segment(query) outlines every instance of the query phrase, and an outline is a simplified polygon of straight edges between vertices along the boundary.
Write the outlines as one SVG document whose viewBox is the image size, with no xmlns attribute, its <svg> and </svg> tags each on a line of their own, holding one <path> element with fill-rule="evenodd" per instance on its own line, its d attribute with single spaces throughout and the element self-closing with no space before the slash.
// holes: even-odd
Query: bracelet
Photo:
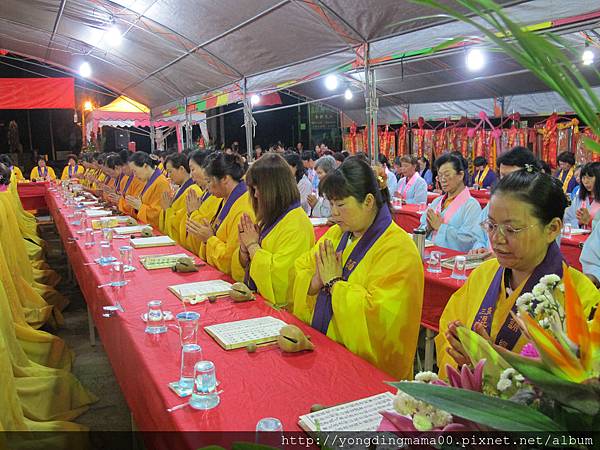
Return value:
<svg viewBox="0 0 600 450">
<path fill-rule="evenodd" d="M 344 281 L 342 276 L 338 276 L 331 279 L 331 280 L 324 285 L 324 289 L 328 292 L 331 292 L 332 289 L 336 282 L 337 283 L 339 281 Z"/>
</svg>

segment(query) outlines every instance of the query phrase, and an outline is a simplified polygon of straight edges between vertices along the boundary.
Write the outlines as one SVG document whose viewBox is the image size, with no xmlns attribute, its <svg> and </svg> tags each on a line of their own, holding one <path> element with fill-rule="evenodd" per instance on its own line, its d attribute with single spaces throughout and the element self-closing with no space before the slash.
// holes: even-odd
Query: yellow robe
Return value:
<svg viewBox="0 0 600 450">
<path fill-rule="evenodd" d="M 61 175 L 61 180 L 66 180 L 70 179 L 69 174 L 69 165 L 68 165 L 64 167 L 64 168 Z M 83 174 L 84 170 L 83 166 L 78 164 L 76 172 L 72 174 L 75 175 L 75 173 L 79 174 Z"/>
<path fill-rule="evenodd" d="M 422 306 L 424 283 L 423 265 L 413 241 L 398 225 L 392 223 L 369 250 L 351 274 L 348 280 L 335 283 L 332 290 L 333 316 L 327 331 L 327 336 L 343 345 L 351 351 L 397 379 L 412 379 L 413 360 L 417 346 Z M 343 234 L 339 226 L 334 225 L 321 238 L 315 247 L 295 262 L 296 275 L 293 291 L 293 314 L 306 323 L 311 324 L 317 297 L 306 294 L 316 270 L 315 257 L 319 244 L 329 238 L 336 249 Z M 347 245 L 342 255 L 342 263 L 345 263 L 359 240 L 355 240 Z"/>
<path fill-rule="evenodd" d="M 150 224 L 155 228 L 159 229 L 159 220 L 162 209 L 160 205 L 160 201 L 163 193 L 170 190 L 170 183 L 164 175 L 160 174 L 148 189 L 141 195 L 142 205 L 136 214 L 136 218 L 145 223 Z M 142 184 L 145 186 L 146 182 Z"/>
<path fill-rule="evenodd" d="M 135 197 L 139 196 L 145 184 L 133 175 L 130 176 L 134 178 L 133 179 L 126 193 L 122 194 L 122 196 L 119 200 L 118 207 L 120 211 L 127 215 L 131 216 L 135 216 L 135 213 L 133 209 L 125 200 L 125 196 L 129 195 Z M 123 185 L 124 190 L 125 185 Z"/>
<path fill-rule="evenodd" d="M 32 170 L 30 174 L 30 179 L 31 181 L 35 181 L 39 178 L 43 178 L 42 171 L 38 171 L 39 167 L 40 166 L 35 166 Z M 56 180 L 56 175 L 52 167 L 46 166 L 47 168 L 47 176 L 49 176 L 51 180 Z"/>
<path fill-rule="evenodd" d="M 464 285 L 452 295 L 442 314 L 439 324 L 439 333 L 435 340 L 438 366 L 441 376 L 446 377 L 446 363 L 456 368 L 456 363 L 446 350 L 449 346 L 445 334 L 449 323 L 457 320 L 467 327 L 471 328 L 480 306 L 499 267 L 498 259 L 493 259 L 483 263 L 471 273 Z M 503 281 L 493 317 L 490 337 L 495 340 L 499 331 L 506 320 L 513 306 L 520 294 L 525 282 L 514 291 L 509 298 L 506 294 L 506 288 Z M 600 292 L 585 275 L 570 266 L 570 274 L 577 292 L 584 305 L 585 314 L 589 315 L 592 307 L 600 302 Z M 519 352 L 527 341 L 525 337 L 521 336 L 512 351 Z"/>
<path fill-rule="evenodd" d="M 258 291 L 265 299 L 274 304 L 281 305 L 288 305 L 288 310 L 292 310 L 293 297 L 292 292 L 295 274 L 294 265 L 296 259 L 310 250 L 314 245 L 314 229 L 308 217 L 302 208 L 298 207 L 287 214 L 266 236 L 250 262 L 250 276 L 255 283 Z M 238 281 L 244 281 L 245 271 L 239 260 L 239 246 L 234 253 L 232 260 L 232 277 Z"/>
<path fill-rule="evenodd" d="M 171 205 L 167 210 L 162 210 L 160 215 L 159 226 L 160 231 L 165 234 L 168 235 L 178 243 L 181 244 L 186 240 L 185 227 L 183 235 L 181 233 L 181 224 L 187 220 L 187 212 L 186 201 L 187 195 L 194 190 L 199 198 L 203 194 L 202 189 L 195 183 L 190 186 Z"/>
<path fill-rule="evenodd" d="M 190 220 L 200 223 L 204 220 L 210 221 L 216 214 L 221 203 L 221 199 L 211 195 L 202 203 L 200 207 L 189 216 Z M 185 248 L 201 257 L 204 260 L 206 260 L 205 247 L 200 240 L 196 237 L 187 233 L 186 228 L 186 224 L 187 220 L 182 220 L 180 223 L 180 228 L 179 232 L 182 239 L 185 238 L 185 241 L 181 243 Z"/>
<path fill-rule="evenodd" d="M 20 168 L 17 166 L 13 166 L 12 171 L 12 173 L 11 178 L 13 174 L 14 176 L 17 181 L 18 182 L 25 181 L 25 179 Z"/>
<path fill-rule="evenodd" d="M 206 255 L 206 262 L 220 271 L 226 274 L 231 274 L 231 263 L 232 257 L 239 244 L 239 232 L 238 227 L 242 214 L 245 213 L 249 215 L 254 222 L 255 218 L 248 191 L 242 194 L 232 206 L 228 214 L 222 222 L 215 235 L 210 237 L 205 244 L 201 245 L 200 255 Z M 225 198 L 222 203 L 225 203 Z"/>
</svg>

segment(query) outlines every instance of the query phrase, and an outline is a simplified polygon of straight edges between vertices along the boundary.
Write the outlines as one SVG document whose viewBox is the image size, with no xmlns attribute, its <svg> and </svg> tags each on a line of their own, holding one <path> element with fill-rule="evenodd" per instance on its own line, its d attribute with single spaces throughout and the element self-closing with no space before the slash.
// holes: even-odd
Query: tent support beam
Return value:
<svg viewBox="0 0 600 450">
<path fill-rule="evenodd" d="M 251 162 L 253 158 L 253 142 L 255 122 L 252 112 L 252 107 L 251 100 L 248 96 L 247 89 L 247 80 L 244 76 L 242 88 L 243 90 L 243 101 L 244 123 L 246 139 L 246 154 L 247 161 Z"/>
<path fill-rule="evenodd" d="M 45 61 L 47 61 L 50 55 L 51 51 L 51 47 L 54 42 L 54 39 L 64 11 L 66 0 L 61 0 L 58 12 L 54 24 L 53 29 L 47 48 L 45 57 Z"/>
<path fill-rule="evenodd" d="M 365 99 L 367 123 L 368 143 L 368 156 L 370 160 L 378 160 L 379 151 L 377 114 L 378 110 L 378 104 L 375 69 L 371 68 L 369 60 L 370 58 L 370 46 L 367 42 L 365 50 L 365 64 L 364 68 L 365 84 Z"/>
</svg>

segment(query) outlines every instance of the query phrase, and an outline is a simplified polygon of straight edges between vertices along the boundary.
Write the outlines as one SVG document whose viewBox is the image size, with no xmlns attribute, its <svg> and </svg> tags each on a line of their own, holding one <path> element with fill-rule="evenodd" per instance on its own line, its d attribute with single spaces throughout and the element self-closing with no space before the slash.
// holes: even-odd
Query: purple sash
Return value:
<svg viewBox="0 0 600 450">
<path fill-rule="evenodd" d="M 194 182 L 190 177 L 185 183 L 181 185 L 173 199 L 172 202 L 173 203 L 191 186 L 195 183 Z"/>
<path fill-rule="evenodd" d="M 156 180 L 162 173 L 160 169 L 157 168 L 147 182 L 142 191 L 139 198 L 143 197 L 144 194 Z"/>
<path fill-rule="evenodd" d="M 125 196 L 131 184 L 134 177 L 134 175 L 129 175 L 126 184 L 122 193 L 122 196 Z"/>
<path fill-rule="evenodd" d="M 247 187 L 245 182 L 241 181 L 233 190 L 227 199 L 224 204 L 222 202 L 217 215 L 213 219 L 212 226 L 213 224 L 213 231 L 216 235 L 216 233 L 220 226 L 222 222 L 227 216 L 235 202 L 247 191 Z"/>
<path fill-rule="evenodd" d="M 546 255 L 543 261 L 536 267 L 531 275 L 526 282 L 521 292 L 521 295 L 532 291 L 534 287 L 544 275 L 555 274 L 562 278 L 563 272 L 563 257 L 557 244 L 554 241 L 549 247 Z M 502 284 L 504 268 L 500 266 L 487 291 L 476 316 L 473 323 L 472 329 L 474 330 L 475 324 L 479 322 L 483 324 L 488 334 L 491 334 L 491 329 L 493 317 Z M 511 351 L 522 334 L 519 327 L 510 314 L 496 336 L 495 343 Z M 513 313 L 517 312 L 516 301 L 512 308 Z"/>
<path fill-rule="evenodd" d="M 275 222 L 261 231 L 259 236 L 258 243 L 260 245 L 264 239 L 283 218 L 291 211 L 300 207 L 300 202 L 293 202 L 286 210 L 283 214 L 274 221 Z M 245 269 L 244 283 L 253 291 L 257 290 L 256 284 L 250 276 L 250 269 L 251 261 L 249 261 Z"/>
<path fill-rule="evenodd" d="M 71 178 L 73 174 L 73 166 L 70 166 L 69 164 L 68 174 L 69 178 Z M 75 174 L 76 174 L 78 169 L 78 165 L 77 164 L 74 166 Z"/>
<path fill-rule="evenodd" d="M 208 189 L 204 191 L 200 199 L 201 203 L 201 204 L 208 199 L 211 195 L 210 191 Z"/>
<path fill-rule="evenodd" d="M 392 217 L 388 207 L 384 205 L 380 209 L 374 221 L 356 245 L 349 256 L 343 268 L 342 277 L 345 282 L 349 277 L 367 253 L 392 222 Z M 322 288 L 318 295 L 311 326 L 325 334 L 333 315 L 332 300 L 331 293 Z M 345 232 L 342 237 L 337 247 L 336 252 L 343 252 L 346 246 L 350 236 L 350 232 Z"/>
<path fill-rule="evenodd" d="M 40 172 L 40 168 L 38 165 L 38 178 L 46 178 L 48 175 L 48 170 L 47 166 L 44 166 L 44 170 L 43 175 L 41 171 Z"/>
<path fill-rule="evenodd" d="M 120 184 L 124 175 L 121 173 L 117 178 L 115 184 L 115 189 L 116 193 L 120 194 Z"/>
</svg>

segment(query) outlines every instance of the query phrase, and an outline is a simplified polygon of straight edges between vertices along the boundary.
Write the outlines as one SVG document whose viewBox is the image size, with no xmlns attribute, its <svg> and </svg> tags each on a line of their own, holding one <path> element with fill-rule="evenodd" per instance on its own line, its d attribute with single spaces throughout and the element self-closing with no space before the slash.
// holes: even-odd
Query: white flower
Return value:
<svg viewBox="0 0 600 450">
<path fill-rule="evenodd" d="M 518 308 L 523 308 L 528 309 L 534 299 L 534 296 L 530 293 L 526 293 L 522 295 L 517 299 L 516 304 Z"/>
<path fill-rule="evenodd" d="M 539 302 L 535 308 L 534 313 L 536 316 L 541 315 L 543 315 L 546 309 L 546 303 L 544 302 Z"/>
<path fill-rule="evenodd" d="M 536 284 L 533 289 L 532 292 L 532 293 L 536 298 L 544 295 L 547 289 L 545 284 Z"/>
<path fill-rule="evenodd" d="M 549 286 L 553 287 L 558 283 L 560 282 L 560 278 L 558 275 L 554 274 L 544 275 L 540 280 L 540 283 Z"/>
<path fill-rule="evenodd" d="M 558 287 L 559 291 L 563 293 L 565 292 L 565 288 L 563 283 L 559 284 Z"/>
<path fill-rule="evenodd" d="M 443 427 L 449 424 L 453 421 L 452 415 L 443 410 L 437 409 L 429 416 L 434 427 L 438 428 L 439 427 Z"/>
<path fill-rule="evenodd" d="M 415 381 L 419 382 L 428 383 L 439 380 L 439 378 L 437 374 L 433 372 L 429 371 L 422 371 L 424 372 L 420 372 L 415 375 Z"/>
<path fill-rule="evenodd" d="M 512 385 L 512 381 L 508 379 L 502 379 L 502 378 L 498 381 L 497 385 L 497 389 L 501 392 L 503 392 L 509 389 Z"/>
<path fill-rule="evenodd" d="M 545 329 L 549 329 L 550 327 L 550 322 L 548 318 L 546 317 L 539 321 L 539 325 L 543 328 Z"/>
<path fill-rule="evenodd" d="M 413 397 L 401 391 L 398 391 L 393 403 L 394 408 L 399 414 L 404 415 L 411 415 L 415 413 L 418 409 L 420 402 Z"/>
</svg>

